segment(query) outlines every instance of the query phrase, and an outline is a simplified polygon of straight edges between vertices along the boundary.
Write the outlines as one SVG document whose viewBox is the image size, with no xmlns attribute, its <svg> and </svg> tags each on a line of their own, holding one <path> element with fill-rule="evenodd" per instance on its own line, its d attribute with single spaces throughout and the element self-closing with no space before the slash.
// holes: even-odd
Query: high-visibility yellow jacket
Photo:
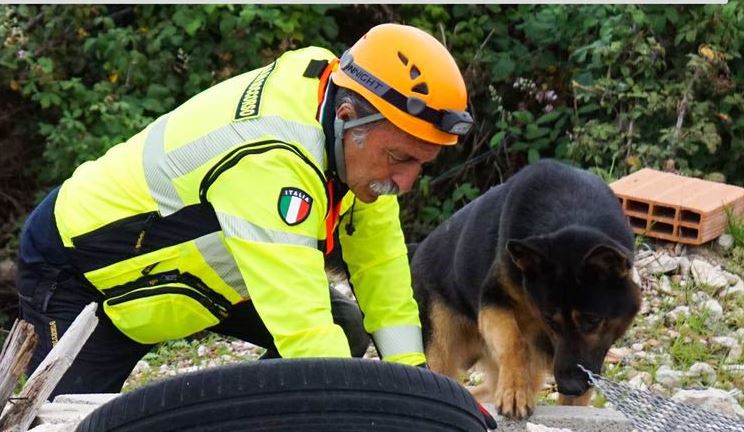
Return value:
<svg viewBox="0 0 744 432">
<path fill-rule="evenodd" d="M 147 344 L 182 337 L 216 324 L 232 304 L 251 299 L 283 357 L 351 356 L 345 334 L 332 320 L 323 254 L 318 245 L 326 239 L 326 219 L 330 213 L 326 187 L 328 162 L 326 136 L 318 119 L 320 78 L 304 75 L 311 61 L 335 59 L 326 49 L 312 47 L 285 53 L 273 63 L 215 85 L 166 114 L 124 143 L 114 146 L 100 159 L 82 164 L 61 187 L 54 210 L 59 235 L 74 264 L 105 297 L 104 309 L 118 327 L 133 340 Z M 418 311 L 411 289 L 409 270 L 396 197 L 386 196 L 369 205 L 357 200 L 352 211 L 356 231 L 351 235 L 340 229 L 340 243 L 365 323 L 384 359 L 416 365 L 424 362 Z M 343 198 L 341 212 L 348 210 L 354 197 L 350 192 Z"/>
</svg>

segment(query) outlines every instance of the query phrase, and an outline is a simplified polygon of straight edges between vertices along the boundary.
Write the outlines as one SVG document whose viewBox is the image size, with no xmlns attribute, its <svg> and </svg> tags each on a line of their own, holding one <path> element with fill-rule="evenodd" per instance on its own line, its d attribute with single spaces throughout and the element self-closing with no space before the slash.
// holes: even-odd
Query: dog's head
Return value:
<svg viewBox="0 0 744 432">
<path fill-rule="evenodd" d="M 632 280 L 632 251 L 597 230 L 573 226 L 548 235 L 508 241 L 506 246 L 515 272 L 521 275 L 521 285 L 531 299 L 545 334 L 550 338 L 554 352 L 553 369 L 559 393 L 570 395 L 581 395 L 588 389 L 588 376 L 577 367 L 577 363 L 595 373 L 600 374 L 604 357 L 612 343 L 624 333 L 640 307 L 640 290 Z"/>
</svg>

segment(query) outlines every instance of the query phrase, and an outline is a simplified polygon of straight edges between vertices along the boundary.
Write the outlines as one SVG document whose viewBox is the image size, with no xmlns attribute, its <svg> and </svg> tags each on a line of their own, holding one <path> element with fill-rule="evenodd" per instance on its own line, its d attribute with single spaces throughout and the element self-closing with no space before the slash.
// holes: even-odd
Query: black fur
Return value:
<svg viewBox="0 0 744 432">
<path fill-rule="evenodd" d="M 556 161 L 544 160 L 524 168 L 502 185 L 495 186 L 457 212 L 433 231 L 417 248 L 411 264 L 415 293 L 421 308 L 425 339 L 431 337 L 428 310 L 433 295 L 437 295 L 451 308 L 476 323 L 480 308 L 491 305 L 514 309 L 520 297 L 511 295 L 500 281 L 507 280 L 524 290 L 541 314 L 537 320 L 559 313 L 567 323 L 553 334 L 549 331 L 536 335 L 530 343 L 555 358 L 554 371 L 561 394 L 579 394 L 587 389 L 585 376 L 574 366 L 578 362 L 598 373 L 610 343 L 620 335 L 614 335 L 597 347 L 584 347 L 580 341 L 592 324 L 572 321 L 571 311 L 579 311 L 581 315 L 631 320 L 639 308 L 637 288 L 629 278 L 633 255 L 633 236 L 618 200 L 608 186 L 597 176 Z"/>
</svg>

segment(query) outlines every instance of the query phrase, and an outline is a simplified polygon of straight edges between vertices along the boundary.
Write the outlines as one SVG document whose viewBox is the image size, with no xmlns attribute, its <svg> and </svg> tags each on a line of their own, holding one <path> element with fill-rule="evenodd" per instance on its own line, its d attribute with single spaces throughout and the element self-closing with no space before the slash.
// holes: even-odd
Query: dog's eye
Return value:
<svg viewBox="0 0 744 432">
<path fill-rule="evenodd" d="M 600 325 L 603 320 L 602 316 L 595 315 L 585 314 L 581 316 L 579 321 L 580 329 L 581 331 L 586 333 L 594 330 Z"/>
</svg>

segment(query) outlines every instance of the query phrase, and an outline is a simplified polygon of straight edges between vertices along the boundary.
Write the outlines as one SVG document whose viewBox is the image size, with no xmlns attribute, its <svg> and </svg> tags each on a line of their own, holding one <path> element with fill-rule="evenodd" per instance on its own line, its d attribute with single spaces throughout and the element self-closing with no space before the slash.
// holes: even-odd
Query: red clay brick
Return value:
<svg viewBox="0 0 744 432">
<path fill-rule="evenodd" d="M 690 244 L 699 245 L 717 237 L 725 230 L 726 221 L 725 208 L 731 208 L 735 214 L 744 214 L 744 188 L 645 168 L 614 182 L 610 186 L 619 198 L 635 232 L 642 235 Z"/>
</svg>

